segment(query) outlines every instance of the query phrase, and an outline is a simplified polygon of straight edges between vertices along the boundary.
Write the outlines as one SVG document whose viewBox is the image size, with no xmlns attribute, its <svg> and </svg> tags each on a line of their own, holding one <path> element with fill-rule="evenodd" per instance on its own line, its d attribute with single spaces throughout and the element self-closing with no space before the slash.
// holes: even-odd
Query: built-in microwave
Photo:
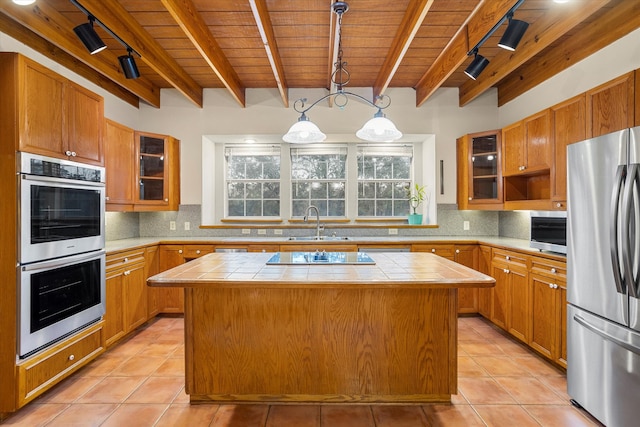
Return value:
<svg viewBox="0 0 640 427">
<path fill-rule="evenodd" d="M 566 239 L 566 230 L 567 218 L 566 211 L 532 211 L 530 215 L 530 247 L 537 249 L 567 254 Z"/>
</svg>

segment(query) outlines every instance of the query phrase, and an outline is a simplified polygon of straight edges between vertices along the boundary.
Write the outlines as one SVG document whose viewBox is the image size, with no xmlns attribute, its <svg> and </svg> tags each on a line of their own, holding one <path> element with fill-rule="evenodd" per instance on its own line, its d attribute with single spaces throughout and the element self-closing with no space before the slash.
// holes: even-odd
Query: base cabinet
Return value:
<svg viewBox="0 0 640 427">
<path fill-rule="evenodd" d="M 147 304 L 147 288 L 146 283 L 144 249 L 107 255 L 106 282 L 106 302 L 107 306 L 104 318 L 105 322 L 105 339 L 107 347 L 115 343 L 126 334 L 144 323 L 148 319 Z"/>
<path fill-rule="evenodd" d="M 78 333 L 17 365 L 18 387 L 18 407 L 21 407 L 46 391 L 65 378 L 85 365 L 105 351 L 105 342 L 103 332 L 104 321 L 100 321 Z"/>
<path fill-rule="evenodd" d="M 482 288 L 478 290 L 478 313 L 488 319 L 491 317 L 491 307 L 493 295 L 493 288 Z M 488 246 L 481 245 L 479 246 L 478 263 L 478 271 L 491 276 L 491 270 L 492 248 Z"/>
<path fill-rule="evenodd" d="M 531 311 L 529 307 L 530 296 L 529 287 L 528 258 L 518 253 L 501 250 L 493 250 L 492 268 L 493 276 L 496 280 L 493 295 L 491 317 L 491 321 L 524 342 L 528 342 L 530 318 Z"/>
</svg>

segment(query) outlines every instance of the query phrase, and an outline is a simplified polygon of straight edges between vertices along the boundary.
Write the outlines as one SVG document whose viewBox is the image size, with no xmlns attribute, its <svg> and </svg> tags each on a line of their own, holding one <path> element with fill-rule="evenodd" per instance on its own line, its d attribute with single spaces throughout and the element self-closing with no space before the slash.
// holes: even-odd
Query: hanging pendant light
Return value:
<svg viewBox="0 0 640 427">
<path fill-rule="evenodd" d="M 292 125 L 287 134 L 282 137 L 285 142 L 297 144 L 314 143 L 321 142 L 326 139 L 326 135 L 320 131 L 320 130 L 314 123 L 310 121 L 303 112 L 298 121 Z"/>
<path fill-rule="evenodd" d="M 373 102 L 357 94 L 344 90 L 350 79 L 350 74 L 346 67 L 347 63 L 342 58 L 343 51 L 341 41 L 342 20 L 343 14 L 349 10 L 347 2 L 337 1 L 332 4 L 332 11 L 338 16 L 337 23 L 338 38 L 337 59 L 334 65 L 335 69 L 331 76 L 332 83 L 337 87 L 337 91 L 326 95 L 317 100 L 305 108 L 306 99 L 302 98 L 295 101 L 293 106 L 294 110 L 301 114 L 298 120 L 282 138 L 285 142 L 294 143 L 311 143 L 324 141 L 326 137 L 315 124 L 308 119 L 305 113 L 322 101 L 329 98 L 341 97 L 339 106 L 341 110 L 348 104 L 348 97 L 354 97 L 377 109 L 377 113 L 360 129 L 356 133 L 357 137 L 366 141 L 375 142 L 387 142 L 394 141 L 402 137 L 402 133 L 398 130 L 391 120 L 385 117 L 382 110 L 387 108 L 391 102 L 390 97 L 386 95 L 378 95 Z"/>
<path fill-rule="evenodd" d="M 372 119 L 366 122 L 363 127 L 356 132 L 356 136 L 361 139 L 372 142 L 392 142 L 402 137 L 402 133 L 398 130 L 392 121 L 385 117 L 381 110 L 379 109 Z"/>
<path fill-rule="evenodd" d="M 140 75 L 138 68 L 132 55 L 132 51 L 129 47 L 127 55 L 123 55 L 118 57 L 120 64 L 124 74 L 127 79 L 137 79 Z"/>
</svg>

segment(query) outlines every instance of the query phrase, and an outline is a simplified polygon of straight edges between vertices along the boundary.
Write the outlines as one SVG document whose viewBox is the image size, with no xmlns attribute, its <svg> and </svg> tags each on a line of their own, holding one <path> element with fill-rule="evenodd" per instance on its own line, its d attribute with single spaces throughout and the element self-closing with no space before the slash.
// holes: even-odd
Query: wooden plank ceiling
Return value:
<svg viewBox="0 0 640 427">
<path fill-rule="evenodd" d="M 289 106 L 288 88 L 331 88 L 330 77 L 337 52 L 336 15 L 331 12 L 332 0 L 77 0 L 81 4 L 142 56 L 135 58 L 142 77 L 133 81 L 124 78 L 116 57 L 126 54 L 126 48 L 96 24 L 96 30 L 109 48 L 95 55 L 90 55 L 73 32 L 74 27 L 87 21 L 87 16 L 68 0 L 38 0 L 31 6 L 18 6 L 7 0 L 0 3 L 0 30 L 72 69 L 129 103 L 137 105 L 140 100 L 158 108 L 160 88 L 175 88 L 196 105 L 202 106 L 202 89 L 207 88 L 225 88 L 240 105 L 244 106 L 246 88 L 277 88 L 284 106 Z M 640 26 L 640 0 L 570 0 L 562 5 L 550 0 L 525 0 L 515 13 L 514 18 L 527 21 L 530 25 L 517 50 L 512 53 L 496 46 L 508 24 L 503 23 L 478 51 L 492 62 L 475 82 L 462 73 L 473 58 L 466 53 L 515 5 L 516 0 L 350 0 L 348 12 L 343 15 L 341 31 L 343 59 L 351 76 L 348 87 L 372 87 L 377 95 L 391 87 L 408 87 L 416 89 L 416 104 L 421 105 L 440 87 L 460 88 L 460 106 L 465 105 L 491 87 L 497 87 L 500 106 Z"/>
</svg>

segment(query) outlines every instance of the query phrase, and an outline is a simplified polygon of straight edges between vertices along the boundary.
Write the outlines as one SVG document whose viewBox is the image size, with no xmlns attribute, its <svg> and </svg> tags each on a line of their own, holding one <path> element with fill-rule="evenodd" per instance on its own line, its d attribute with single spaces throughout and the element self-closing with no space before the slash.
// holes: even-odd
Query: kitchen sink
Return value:
<svg viewBox="0 0 640 427">
<path fill-rule="evenodd" d="M 293 241 L 347 241 L 352 239 L 350 237 L 342 236 L 302 236 L 298 237 L 294 236 L 290 236 L 292 237 L 288 237 L 288 240 Z"/>
</svg>

